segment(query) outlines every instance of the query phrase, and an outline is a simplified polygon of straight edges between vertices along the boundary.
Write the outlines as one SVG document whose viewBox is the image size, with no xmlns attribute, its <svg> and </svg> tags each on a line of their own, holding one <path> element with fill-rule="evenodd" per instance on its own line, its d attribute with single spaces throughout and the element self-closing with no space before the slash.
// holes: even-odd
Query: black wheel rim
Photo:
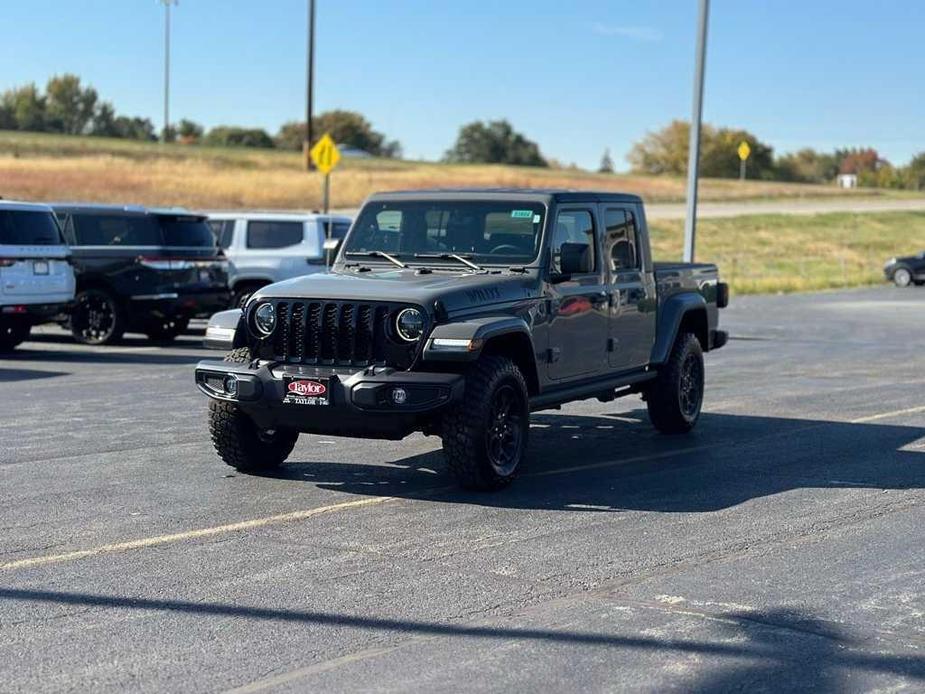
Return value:
<svg viewBox="0 0 925 694">
<path fill-rule="evenodd" d="M 486 447 L 489 461 L 496 473 L 502 476 L 510 475 L 516 468 L 521 457 L 524 434 L 523 425 L 526 416 L 521 397 L 513 386 L 506 384 L 496 390 L 491 400 L 486 438 Z"/>
<path fill-rule="evenodd" d="M 683 415 L 689 419 L 696 417 L 700 410 L 703 392 L 704 375 L 702 362 L 695 354 L 691 354 L 683 361 L 680 373 L 679 394 L 679 404 Z"/>
<path fill-rule="evenodd" d="M 81 337 L 88 342 L 102 343 L 111 336 L 115 325 L 116 308 L 108 297 L 97 294 L 85 294 L 80 297 L 75 318 L 75 324 Z"/>
</svg>

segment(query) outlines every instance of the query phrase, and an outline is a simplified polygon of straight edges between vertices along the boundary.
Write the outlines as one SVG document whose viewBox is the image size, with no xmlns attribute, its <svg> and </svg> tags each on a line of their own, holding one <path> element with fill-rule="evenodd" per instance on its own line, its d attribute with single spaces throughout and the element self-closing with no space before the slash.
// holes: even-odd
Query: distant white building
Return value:
<svg viewBox="0 0 925 694">
<path fill-rule="evenodd" d="M 854 173 L 845 173 L 843 174 L 839 174 L 836 179 L 838 187 L 845 189 L 853 189 L 858 187 L 858 176 Z"/>
</svg>

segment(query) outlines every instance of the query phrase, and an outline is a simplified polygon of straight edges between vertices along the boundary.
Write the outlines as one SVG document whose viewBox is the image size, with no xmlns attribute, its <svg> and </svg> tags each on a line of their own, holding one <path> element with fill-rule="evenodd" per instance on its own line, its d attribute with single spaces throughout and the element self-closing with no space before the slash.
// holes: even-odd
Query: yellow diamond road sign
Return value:
<svg viewBox="0 0 925 694">
<path fill-rule="evenodd" d="M 739 158 L 743 161 L 747 160 L 750 155 L 751 149 L 747 142 L 743 141 L 739 146 L 737 150 Z"/>
<path fill-rule="evenodd" d="M 310 156 L 317 169 L 323 173 L 327 174 L 336 167 L 340 160 L 340 153 L 333 139 L 327 133 L 310 149 Z"/>
</svg>

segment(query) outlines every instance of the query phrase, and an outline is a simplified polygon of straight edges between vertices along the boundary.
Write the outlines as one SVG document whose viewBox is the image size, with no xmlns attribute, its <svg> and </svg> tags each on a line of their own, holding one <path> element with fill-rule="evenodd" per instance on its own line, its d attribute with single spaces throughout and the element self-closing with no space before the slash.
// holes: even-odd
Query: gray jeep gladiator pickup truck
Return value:
<svg viewBox="0 0 925 694">
<path fill-rule="evenodd" d="M 229 350 L 224 361 L 201 361 L 194 370 L 197 387 L 210 398 L 210 434 L 220 458 L 240 471 L 269 471 L 286 461 L 300 433 L 400 439 L 415 431 L 441 436 L 449 467 L 464 488 L 491 489 L 507 485 L 522 466 L 527 448 L 530 412 L 592 397 L 605 401 L 637 392 L 645 399 L 653 426 L 670 435 L 689 431 L 699 419 L 704 391 L 704 352 L 724 346 L 728 335 L 718 329 L 718 310 L 728 303 L 728 290 L 711 264 L 654 263 L 641 198 L 626 194 L 533 190 L 440 190 L 376 194 L 366 201 L 339 251 L 331 272 L 292 279 L 260 288 L 242 308 L 215 314 L 206 331 L 206 346 Z"/>
</svg>

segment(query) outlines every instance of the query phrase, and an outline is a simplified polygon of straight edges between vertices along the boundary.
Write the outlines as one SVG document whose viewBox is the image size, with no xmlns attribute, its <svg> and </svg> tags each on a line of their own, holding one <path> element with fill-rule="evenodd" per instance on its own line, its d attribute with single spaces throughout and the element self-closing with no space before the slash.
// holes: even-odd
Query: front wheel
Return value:
<svg viewBox="0 0 925 694">
<path fill-rule="evenodd" d="M 460 485 L 468 489 L 483 490 L 497 489 L 510 483 L 515 477 L 524 459 L 528 442 L 529 422 L 528 392 L 524 378 L 517 366 L 509 359 L 501 357 L 482 357 L 470 369 L 466 376 L 464 399 L 444 415 L 442 425 L 443 449 L 449 466 Z"/>
<path fill-rule="evenodd" d="M 909 269 L 905 268 L 898 268 L 893 275 L 894 284 L 898 287 L 904 288 L 909 286 L 912 283 L 913 279 L 912 275 Z"/>
<path fill-rule="evenodd" d="M 700 416 L 704 393 L 705 374 L 702 347 L 696 336 L 690 333 L 683 333 L 677 338 L 669 359 L 660 369 L 657 377 L 647 389 L 646 396 L 648 411 L 651 422 L 660 432 L 668 434 L 677 434 L 689 432 L 693 428 Z"/>
<path fill-rule="evenodd" d="M 89 289 L 80 292 L 77 296 L 70 318 L 71 331 L 75 339 L 82 344 L 95 345 L 109 345 L 119 341 L 125 330 L 125 320 L 124 313 L 118 301 L 105 290 Z"/>
<path fill-rule="evenodd" d="M 209 424 L 211 437 L 215 450 L 225 463 L 241 472 L 250 473 L 268 472 L 277 469 L 290 455 L 300 434 L 296 431 L 282 429 L 266 430 L 259 428 L 253 420 L 234 403 L 214 401 L 209 401 Z M 240 348 L 227 353 L 224 361 L 234 363 L 245 364 L 250 362 L 251 356 L 248 348 Z"/>
</svg>

